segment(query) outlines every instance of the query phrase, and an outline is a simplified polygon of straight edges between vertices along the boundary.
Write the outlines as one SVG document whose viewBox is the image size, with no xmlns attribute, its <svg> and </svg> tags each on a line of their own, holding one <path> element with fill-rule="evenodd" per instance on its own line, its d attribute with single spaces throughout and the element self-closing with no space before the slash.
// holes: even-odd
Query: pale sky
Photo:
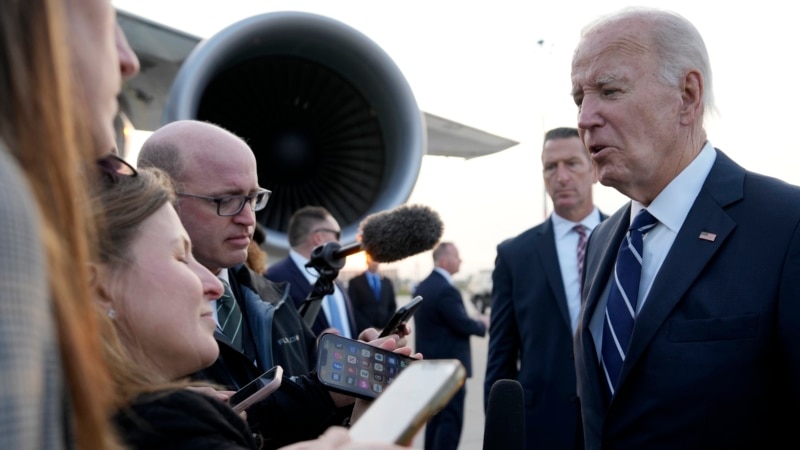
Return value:
<svg viewBox="0 0 800 450">
<path fill-rule="evenodd" d="M 114 6 L 205 38 L 242 18 L 262 13 L 285 10 L 305 11 L 332 17 L 363 32 L 387 52 L 407 78 L 421 110 L 520 142 L 517 146 L 494 155 L 468 160 L 426 156 L 409 203 L 425 204 L 439 212 L 445 224 L 444 240 L 454 241 L 459 248 L 463 262 L 457 280 L 481 269 L 492 269 L 497 244 L 541 222 L 546 217 L 540 163 L 541 138 L 545 129 L 561 126 L 575 126 L 577 110 L 570 96 L 570 60 L 582 26 L 600 15 L 633 4 L 616 0 L 541 2 L 500 0 L 489 1 L 411 0 L 362 1 L 171 0 L 113 0 Z M 792 138 L 793 116 L 800 104 L 798 49 L 800 32 L 791 3 L 772 0 L 728 3 L 677 0 L 642 1 L 635 4 L 672 9 L 696 24 L 709 50 L 719 116 L 706 126 L 710 141 L 746 168 L 799 185 L 798 156 L 800 144 Z M 432 269 L 430 251 L 392 264 L 402 275 L 419 281 Z M 613 214 L 626 200 L 612 189 L 597 184 L 594 200 L 603 211 Z"/>
</svg>

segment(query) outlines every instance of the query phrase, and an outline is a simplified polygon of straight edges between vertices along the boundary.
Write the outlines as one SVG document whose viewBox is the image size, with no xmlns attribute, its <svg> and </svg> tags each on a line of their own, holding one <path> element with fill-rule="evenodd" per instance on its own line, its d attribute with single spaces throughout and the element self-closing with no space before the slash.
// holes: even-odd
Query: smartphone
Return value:
<svg viewBox="0 0 800 450">
<path fill-rule="evenodd" d="M 317 351 L 317 377 L 322 384 L 334 391 L 361 398 L 370 400 L 379 396 L 410 363 L 417 360 L 410 357 L 375 347 L 364 342 L 343 337 L 336 334 L 326 333 L 320 336 Z"/>
<path fill-rule="evenodd" d="M 423 299 L 421 296 L 416 296 L 408 303 L 397 309 L 394 315 L 383 329 L 379 337 L 385 337 L 394 334 L 399 334 L 401 331 L 403 326 L 410 320 L 414 313 L 419 307 Z"/>
<path fill-rule="evenodd" d="M 409 446 L 420 429 L 427 423 L 429 419 L 445 406 L 466 381 L 466 371 L 462 364 L 456 359 L 441 359 L 437 360 L 419 360 L 411 363 L 383 393 L 377 398 L 351 427 L 349 433 L 354 442 L 378 442 Z"/>
<path fill-rule="evenodd" d="M 229 399 L 229 405 L 238 413 L 247 409 L 265 398 L 276 390 L 277 390 L 281 383 L 283 372 L 282 366 L 277 365 L 270 369 L 248 384 L 233 394 Z"/>
</svg>

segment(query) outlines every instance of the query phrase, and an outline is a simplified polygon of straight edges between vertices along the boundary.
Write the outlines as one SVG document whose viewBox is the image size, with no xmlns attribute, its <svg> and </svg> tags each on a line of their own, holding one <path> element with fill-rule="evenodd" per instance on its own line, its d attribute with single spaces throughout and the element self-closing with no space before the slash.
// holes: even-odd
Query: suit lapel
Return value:
<svg viewBox="0 0 800 450">
<path fill-rule="evenodd" d="M 584 266 L 586 271 L 582 298 L 585 299 L 584 312 L 582 316 L 582 325 L 588 328 L 588 324 L 610 278 L 621 241 L 627 231 L 630 221 L 630 204 L 628 203 L 612 217 L 603 223 L 590 235 L 587 247 L 586 260 Z"/>
<path fill-rule="evenodd" d="M 553 290 L 556 303 L 565 324 L 571 329 L 571 324 L 563 280 L 561 274 L 559 265 L 552 262 L 558 261 L 554 232 L 554 228 L 552 224 L 552 219 L 548 219 L 541 229 L 541 234 L 535 242 L 535 248 L 541 259 L 541 264 L 543 268 L 549 285 Z"/>
<path fill-rule="evenodd" d="M 744 170 L 718 151 L 716 161 L 682 226 L 671 248 L 654 281 L 647 299 L 635 321 L 631 343 L 620 377 L 620 387 L 624 384 L 625 377 L 641 356 L 657 332 L 667 320 L 670 314 L 735 228 L 736 224 L 724 209 L 728 205 L 741 199 L 743 195 Z"/>
<path fill-rule="evenodd" d="M 580 352 L 583 363 L 577 367 L 583 371 L 576 374 L 588 386 L 583 395 L 593 394 L 594 398 L 587 398 L 580 400 L 588 404 L 592 403 L 603 404 L 602 394 L 605 388 L 601 385 L 602 377 L 597 352 L 592 333 L 589 326 L 610 276 L 615 261 L 619 243 L 626 232 L 630 221 L 630 205 L 626 204 L 611 217 L 597 227 L 589 238 L 584 269 L 585 270 L 582 297 L 584 301 L 576 339 L 576 350 Z"/>
</svg>

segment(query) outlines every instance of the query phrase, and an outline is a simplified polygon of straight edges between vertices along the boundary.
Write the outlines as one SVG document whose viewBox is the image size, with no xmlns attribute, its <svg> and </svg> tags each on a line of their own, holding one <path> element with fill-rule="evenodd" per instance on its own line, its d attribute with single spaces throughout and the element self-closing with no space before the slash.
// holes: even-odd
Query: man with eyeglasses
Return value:
<svg viewBox="0 0 800 450">
<path fill-rule="evenodd" d="M 270 191 L 259 187 L 255 155 L 244 140 L 222 128 L 205 122 L 187 120 L 170 123 L 155 131 L 142 146 L 138 161 L 140 167 L 155 166 L 172 176 L 178 195 L 175 208 L 191 239 L 195 258 L 227 284 L 225 295 L 215 302 L 214 309 L 218 326 L 215 334 L 221 354 L 215 364 L 196 376 L 238 390 L 274 365 L 282 365 L 284 372 L 281 388 L 259 404 L 248 410 L 248 422 L 265 440 L 264 448 L 274 448 L 294 442 L 316 438 L 329 426 L 342 424 L 349 418 L 354 398 L 328 392 L 310 373 L 314 366 L 316 341 L 314 334 L 304 322 L 289 297 L 287 285 L 274 283 L 244 266 L 256 222 L 254 213 L 266 205 Z"/>
<path fill-rule="evenodd" d="M 329 242 L 338 242 L 341 236 L 340 225 L 328 210 L 320 206 L 306 206 L 294 212 L 289 221 L 287 233 L 291 249 L 287 257 L 271 265 L 266 272 L 266 277 L 275 282 L 287 282 L 291 285 L 290 294 L 298 309 L 307 298 L 318 277 L 316 270 L 304 267 L 309 261 L 313 249 Z M 358 333 L 352 306 L 346 292 L 338 282 L 334 282 L 334 293 L 323 298 L 321 311 L 312 326 L 312 330 L 317 336 L 325 332 L 335 332 L 350 339 Z"/>
</svg>

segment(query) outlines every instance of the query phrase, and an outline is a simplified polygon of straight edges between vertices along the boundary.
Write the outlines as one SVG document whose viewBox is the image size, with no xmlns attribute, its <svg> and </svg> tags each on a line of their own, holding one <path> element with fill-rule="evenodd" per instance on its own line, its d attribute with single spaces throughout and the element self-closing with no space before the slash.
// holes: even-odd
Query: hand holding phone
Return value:
<svg viewBox="0 0 800 450">
<path fill-rule="evenodd" d="M 233 394 L 229 399 L 229 404 L 235 412 L 239 413 L 247 409 L 265 398 L 273 392 L 278 389 L 281 383 L 283 371 L 282 367 L 278 365 L 272 368 Z"/>
<path fill-rule="evenodd" d="M 466 372 L 462 364 L 457 360 L 442 360 L 420 360 L 412 362 L 397 378 L 368 408 L 349 430 L 352 440 L 356 442 L 372 442 L 391 443 L 405 446 L 410 445 L 415 435 L 428 420 L 446 405 L 464 383 L 466 378 Z"/>
<path fill-rule="evenodd" d="M 419 296 L 416 296 L 408 303 L 397 309 L 394 315 L 383 329 L 379 337 L 385 337 L 394 334 L 400 334 L 403 330 L 403 328 L 408 322 L 421 304 L 423 297 Z"/>
<path fill-rule="evenodd" d="M 416 359 L 394 352 L 376 347 L 361 341 L 351 339 L 335 334 L 326 333 L 320 336 L 317 351 L 317 379 L 330 390 L 369 400 L 376 398 L 386 387 L 390 385 L 400 372 Z"/>
</svg>

